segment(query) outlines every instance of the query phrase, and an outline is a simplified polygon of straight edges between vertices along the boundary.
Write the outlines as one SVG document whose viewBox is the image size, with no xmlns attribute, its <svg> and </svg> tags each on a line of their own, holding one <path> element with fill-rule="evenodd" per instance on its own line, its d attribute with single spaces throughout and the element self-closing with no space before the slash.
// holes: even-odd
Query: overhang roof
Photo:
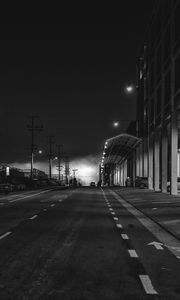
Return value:
<svg viewBox="0 0 180 300">
<path fill-rule="evenodd" d="M 132 151 L 135 148 L 140 144 L 142 140 L 139 138 L 135 136 L 127 134 L 128 133 L 123 133 L 114 137 L 107 139 L 105 143 L 102 160 L 103 164 L 115 164 L 123 162 Z"/>
</svg>

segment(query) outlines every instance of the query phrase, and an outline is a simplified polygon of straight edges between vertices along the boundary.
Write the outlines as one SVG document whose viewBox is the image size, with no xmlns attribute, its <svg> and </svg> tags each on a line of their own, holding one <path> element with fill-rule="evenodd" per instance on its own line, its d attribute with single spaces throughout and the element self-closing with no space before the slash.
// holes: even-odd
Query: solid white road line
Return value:
<svg viewBox="0 0 180 300">
<path fill-rule="evenodd" d="M 130 257 L 137 258 L 138 256 L 136 251 L 132 249 L 130 249 L 128 250 Z"/>
<path fill-rule="evenodd" d="M 6 233 L 0 236 L 0 240 L 11 234 L 13 232 L 6 232 Z"/>
<path fill-rule="evenodd" d="M 32 220 L 38 217 L 38 215 L 34 215 L 34 216 L 28 219 Z"/>
<path fill-rule="evenodd" d="M 152 201 L 153 204 L 166 204 L 167 203 L 168 204 L 173 202 L 167 201 Z"/>
<path fill-rule="evenodd" d="M 121 237 L 124 239 L 128 240 L 130 238 L 126 235 L 128 234 L 121 234 Z"/>
<path fill-rule="evenodd" d="M 51 190 L 44 190 L 46 191 L 42 191 L 38 193 L 29 195 L 27 196 L 12 200 L 8 201 L 12 203 L 13 202 L 19 201 L 24 199 L 39 195 L 40 194 L 45 193 Z"/>
<path fill-rule="evenodd" d="M 139 275 L 139 277 L 140 279 L 144 289 L 147 294 L 158 294 L 156 290 L 154 288 L 150 279 L 148 275 Z"/>
</svg>

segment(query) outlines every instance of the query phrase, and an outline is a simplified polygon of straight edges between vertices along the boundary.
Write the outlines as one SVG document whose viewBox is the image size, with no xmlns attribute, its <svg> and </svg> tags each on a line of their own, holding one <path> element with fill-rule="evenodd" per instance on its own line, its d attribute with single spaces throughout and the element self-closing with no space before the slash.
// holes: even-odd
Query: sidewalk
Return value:
<svg viewBox="0 0 180 300">
<path fill-rule="evenodd" d="M 112 190 L 120 195 L 124 199 L 126 200 L 139 210 L 143 212 L 143 213 L 161 226 L 179 240 L 180 240 L 180 195 L 175 196 L 168 194 L 159 192 L 155 192 L 151 190 L 146 189 L 132 188 L 117 187 L 113 187 Z"/>
</svg>

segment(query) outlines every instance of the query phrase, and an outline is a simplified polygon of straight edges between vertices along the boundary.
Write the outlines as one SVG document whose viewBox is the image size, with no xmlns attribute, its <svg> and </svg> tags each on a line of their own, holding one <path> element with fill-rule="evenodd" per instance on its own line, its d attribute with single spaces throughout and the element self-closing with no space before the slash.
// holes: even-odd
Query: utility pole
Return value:
<svg viewBox="0 0 180 300">
<path fill-rule="evenodd" d="M 63 149 L 63 145 L 57 145 L 57 153 L 58 161 L 58 165 L 56 166 L 58 171 L 58 180 L 60 184 L 61 178 L 61 158 L 63 154 L 62 150 L 60 149 Z"/>
<path fill-rule="evenodd" d="M 52 163 L 53 155 L 52 146 L 54 143 L 53 139 L 54 137 L 55 136 L 51 135 L 49 136 L 48 137 L 49 151 L 49 179 L 53 178 L 52 177 Z"/>
<path fill-rule="evenodd" d="M 69 157 L 67 156 L 65 156 L 65 176 L 66 184 L 70 183 L 69 182 L 69 175 L 70 171 L 69 166 Z"/>
<path fill-rule="evenodd" d="M 30 177 L 32 181 L 33 176 L 34 160 L 34 153 L 35 147 L 34 140 L 35 132 L 41 131 L 43 130 L 43 126 L 41 125 L 35 125 L 35 120 L 40 118 L 37 116 L 33 116 L 29 117 L 31 118 L 31 124 L 26 126 L 31 133 L 31 168 Z"/>
<path fill-rule="evenodd" d="M 79 170 L 77 169 L 72 169 L 73 173 L 73 177 L 75 180 L 75 173 Z"/>
</svg>

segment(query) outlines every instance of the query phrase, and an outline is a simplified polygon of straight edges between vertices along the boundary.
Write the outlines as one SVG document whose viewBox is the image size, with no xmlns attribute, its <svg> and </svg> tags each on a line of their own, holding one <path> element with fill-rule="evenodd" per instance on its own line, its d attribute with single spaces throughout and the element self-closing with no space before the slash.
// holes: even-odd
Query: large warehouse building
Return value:
<svg viewBox="0 0 180 300">
<path fill-rule="evenodd" d="M 157 191 L 161 190 L 166 193 L 169 184 L 171 194 L 177 194 L 178 190 L 178 177 L 180 177 L 180 0 L 158 0 L 154 9 L 152 19 L 146 35 L 146 40 L 143 47 L 141 55 L 138 61 L 137 96 L 137 122 L 136 126 L 137 130 L 135 135 L 127 134 L 122 134 L 106 141 L 104 148 L 101 165 L 101 177 L 103 184 L 114 185 L 125 185 L 127 177 L 131 178 L 132 185 L 134 185 L 136 176 L 147 177 L 148 181 L 148 188 Z"/>
</svg>

